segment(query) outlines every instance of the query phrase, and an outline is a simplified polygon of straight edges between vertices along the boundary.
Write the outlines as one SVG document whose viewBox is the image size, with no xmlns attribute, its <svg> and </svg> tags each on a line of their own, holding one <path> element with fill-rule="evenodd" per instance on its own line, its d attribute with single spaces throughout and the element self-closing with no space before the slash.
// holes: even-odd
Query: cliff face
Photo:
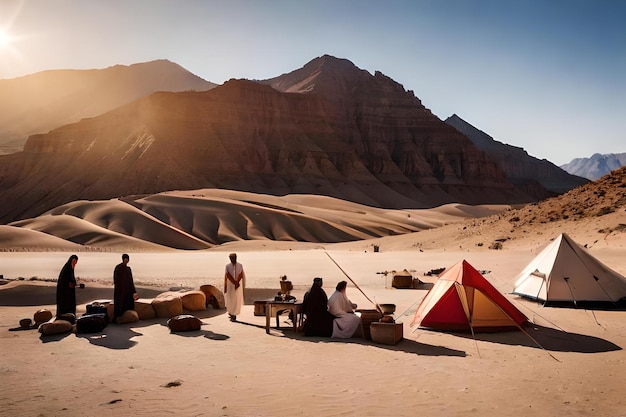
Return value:
<svg viewBox="0 0 626 417">
<path fill-rule="evenodd" d="M 511 182 L 538 200 L 561 194 L 581 185 L 588 183 L 586 179 L 570 174 L 547 160 L 540 160 L 529 155 L 524 149 L 499 142 L 495 140 L 490 136 L 465 121 L 455 114 L 444 121 L 469 138 L 477 147 L 485 152 L 504 171 Z"/>
<path fill-rule="evenodd" d="M 221 188 L 281 195 L 292 193 L 326 195 L 378 207 L 399 208 L 424 208 L 451 202 L 472 204 L 529 202 L 532 198 L 515 188 L 507 179 L 503 171 L 464 136 L 432 115 L 411 92 L 380 73 L 373 75 L 359 69 L 347 61 L 325 56 L 290 74 L 264 81 L 232 80 L 207 92 L 157 93 L 102 115 L 30 137 L 23 152 L 0 157 L 0 199 L 13 202 L 0 207 L 0 221 L 6 222 L 36 215 L 61 204 L 80 199 L 102 199 L 180 189 Z"/>
</svg>

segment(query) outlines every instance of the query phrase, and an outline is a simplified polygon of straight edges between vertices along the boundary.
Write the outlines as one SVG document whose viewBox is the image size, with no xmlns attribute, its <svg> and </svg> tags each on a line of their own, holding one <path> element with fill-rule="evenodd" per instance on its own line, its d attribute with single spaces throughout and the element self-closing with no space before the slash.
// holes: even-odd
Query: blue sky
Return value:
<svg viewBox="0 0 626 417">
<path fill-rule="evenodd" d="M 266 79 L 297 69 L 323 53 L 347 59 L 368 72 L 379 70 L 412 91 L 441 120 L 455 113 L 499 141 L 524 148 L 530 155 L 562 165 L 577 157 L 588 157 L 595 153 L 626 153 L 626 1 L 616 0 L 464 0 L 362 1 L 235 0 L 223 1 L 145 0 L 0 0 L 0 78 L 12 78 L 50 69 L 90 69 L 169 58 L 207 81 L 221 83 L 231 78 Z"/>
</svg>

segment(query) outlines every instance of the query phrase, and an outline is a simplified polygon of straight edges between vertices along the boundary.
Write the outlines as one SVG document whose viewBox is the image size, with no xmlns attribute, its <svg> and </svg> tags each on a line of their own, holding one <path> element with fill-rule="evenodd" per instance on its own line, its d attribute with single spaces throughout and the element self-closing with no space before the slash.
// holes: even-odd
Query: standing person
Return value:
<svg viewBox="0 0 626 417">
<path fill-rule="evenodd" d="M 244 302 L 245 275 L 242 264 L 237 262 L 237 254 L 234 253 L 229 254 L 230 263 L 227 264 L 225 268 L 224 286 L 225 304 L 231 321 L 236 321 L 236 317 L 240 312 Z"/>
<path fill-rule="evenodd" d="M 131 268 L 127 266 L 129 259 L 129 254 L 122 254 L 122 262 L 115 267 L 114 272 L 114 316 L 113 321 L 122 316 L 125 311 L 130 310 L 134 310 L 134 301 L 139 298 L 135 288 Z"/>
<path fill-rule="evenodd" d="M 306 317 L 304 324 L 304 336 L 312 336 L 331 337 L 333 330 L 333 321 L 335 317 L 328 311 L 328 298 L 323 288 L 323 280 L 319 277 L 315 277 L 311 288 L 304 296 L 302 310 Z"/>
<path fill-rule="evenodd" d="M 357 306 L 348 299 L 346 293 L 347 281 L 341 281 L 336 285 L 336 290 L 329 299 L 328 304 L 330 313 L 334 316 L 332 336 L 334 338 L 351 338 L 360 325 L 361 321 L 360 317 L 354 314 L 354 310 Z"/>
<path fill-rule="evenodd" d="M 76 297 L 75 293 L 76 281 L 74 271 L 76 265 L 78 261 L 78 255 L 72 254 L 62 268 L 59 275 L 57 283 L 56 301 L 57 305 L 57 317 L 61 314 L 67 313 L 76 314 Z"/>
</svg>

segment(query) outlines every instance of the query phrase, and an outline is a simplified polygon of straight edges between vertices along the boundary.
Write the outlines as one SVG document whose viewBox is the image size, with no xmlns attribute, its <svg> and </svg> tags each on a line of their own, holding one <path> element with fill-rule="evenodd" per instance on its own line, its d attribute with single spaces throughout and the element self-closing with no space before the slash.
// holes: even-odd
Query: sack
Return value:
<svg viewBox="0 0 626 417">
<path fill-rule="evenodd" d="M 107 326 L 108 322 L 108 316 L 105 314 L 85 314 L 76 320 L 76 333 L 93 333 L 100 332 Z"/>
<path fill-rule="evenodd" d="M 105 314 L 107 313 L 107 309 L 106 305 L 98 304 L 87 304 L 86 307 L 86 314 Z"/>
</svg>

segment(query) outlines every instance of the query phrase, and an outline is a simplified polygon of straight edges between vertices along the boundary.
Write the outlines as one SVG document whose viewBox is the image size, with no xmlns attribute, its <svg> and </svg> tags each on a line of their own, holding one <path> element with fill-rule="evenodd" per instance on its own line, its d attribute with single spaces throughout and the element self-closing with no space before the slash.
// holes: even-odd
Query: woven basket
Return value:
<svg viewBox="0 0 626 417">
<path fill-rule="evenodd" d="M 375 322 L 370 324 L 370 330 L 371 338 L 374 342 L 382 344 L 394 345 L 398 343 L 403 337 L 403 323 L 389 323 Z"/>
</svg>

